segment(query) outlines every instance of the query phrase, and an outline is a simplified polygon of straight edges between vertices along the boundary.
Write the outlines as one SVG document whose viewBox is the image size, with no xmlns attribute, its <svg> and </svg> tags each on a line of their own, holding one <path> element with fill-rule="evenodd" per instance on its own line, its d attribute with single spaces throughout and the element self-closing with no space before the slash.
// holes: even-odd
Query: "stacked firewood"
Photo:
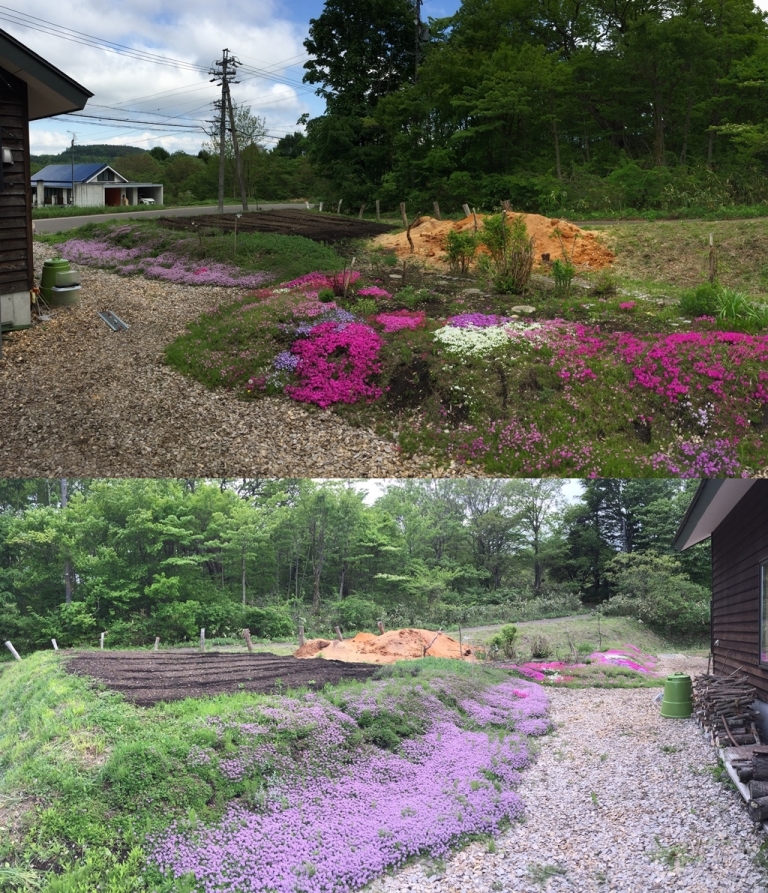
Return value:
<svg viewBox="0 0 768 893">
<path fill-rule="evenodd" d="M 755 698 L 756 689 L 750 683 L 746 676 L 738 676 L 736 672 L 727 676 L 703 674 L 696 677 L 693 682 L 694 714 L 704 729 L 710 732 L 713 745 L 720 747 L 757 745 L 761 743 L 757 727 L 758 713 L 751 706 Z"/>
<path fill-rule="evenodd" d="M 740 782 L 747 784 L 749 789 L 748 812 L 751 819 L 757 823 L 768 819 L 768 747 L 761 747 L 755 747 L 749 757 L 737 757 L 732 760 L 731 764 Z"/>
</svg>

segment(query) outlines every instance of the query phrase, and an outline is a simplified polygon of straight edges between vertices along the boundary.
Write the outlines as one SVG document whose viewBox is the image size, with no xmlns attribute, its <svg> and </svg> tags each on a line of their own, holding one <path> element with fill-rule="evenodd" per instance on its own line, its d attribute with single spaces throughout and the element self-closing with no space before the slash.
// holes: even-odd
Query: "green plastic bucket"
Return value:
<svg viewBox="0 0 768 893">
<path fill-rule="evenodd" d="M 682 673 L 676 673 L 666 677 L 663 697 L 661 707 L 661 716 L 669 718 L 686 718 L 692 715 L 692 684 L 690 676 Z"/>
<path fill-rule="evenodd" d="M 40 290 L 41 294 L 46 301 L 50 302 L 52 295 L 51 290 L 56 284 L 56 274 L 64 272 L 69 272 L 71 268 L 68 260 L 61 258 L 55 258 L 44 261 L 40 284 Z"/>
</svg>

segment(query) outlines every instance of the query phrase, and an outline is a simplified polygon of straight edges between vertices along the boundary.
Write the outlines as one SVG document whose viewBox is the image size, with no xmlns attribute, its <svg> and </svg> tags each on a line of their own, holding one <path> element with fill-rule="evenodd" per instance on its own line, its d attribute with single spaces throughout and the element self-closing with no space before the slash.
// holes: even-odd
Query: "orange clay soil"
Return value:
<svg viewBox="0 0 768 893">
<path fill-rule="evenodd" d="M 563 258 L 563 249 L 576 266 L 591 269 L 601 269 L 611 264 L 615 258 L 614 253 L 599 241 L 597 233 L 583 230 L 566 220 L 550 218 L 534 214 L 522 214 L 528 233 L 535 241 L 534 253 L 535 265 L 542 264 L 542 254 L 549 254 L 551 261 Z M 425 216 L 417 219 L 410 232 L 415 247 L 412 253 L 405 232 L 394 234 L 386 234 L 375 237 L 373 243 L 384 248 L 393 249 L 398 257 L 416 257 L 442 269 L 448 268 L 444 258 L 447 235 L 451 230 L 462 231 L 474 229 L 474 220 L 471 216 L 459 221 L 439 221 L 432 217 Z M 482 229 L 482 221 L 485 215 L 477 214 L 478 229 Z"/>
<path fill-rule="evenodd" d="M 407 628 L 387 632 L 381 635 L 358 633 L 353 639 L 337 640 L 316 639 L 308 641 L 293 654 L 298 658 L 314 658 L 320 656 L 324 658 L 348 662 L 364 662 L 380 664 L 394 663 L 399 660 L 418 659 L 426 656 L 459 659 L 473 659 L 472 647 L 464 643 L 461 649 L 458 641 L 443 633 L 421 629 Z"/>
</svg>

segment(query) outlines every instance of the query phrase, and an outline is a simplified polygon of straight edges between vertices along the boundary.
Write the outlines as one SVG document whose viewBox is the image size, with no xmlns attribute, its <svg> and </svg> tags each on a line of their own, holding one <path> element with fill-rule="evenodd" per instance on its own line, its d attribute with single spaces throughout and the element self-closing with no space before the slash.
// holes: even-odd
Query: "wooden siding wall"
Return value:
<svg viewBox="0 0 768 893">
<path fill-rule="evenodd" d="M 33 270 L 31 216 L 31 185 L 27 95 L 27 84 L 0 67 L 0 138 L 3 147 L 9 148 L 13 154 L 13 166 L 3 165 L 0 198 L 0 294 L 8 294 L 30 290 L 33 285 Z"/>
<path fill-rule="evenodd" d="M 729 673 L 740 668 L 748 675 L 760 694 L 762 700 L 768 701 L 768 667 L 759 667 L 760 626 L 759 593 L 759 564 L 768 559 L 768 479 L 756 482 L 730 514 L 712 534 L 713 593 L 712 629 L 715 673 Z"/>
</svg>

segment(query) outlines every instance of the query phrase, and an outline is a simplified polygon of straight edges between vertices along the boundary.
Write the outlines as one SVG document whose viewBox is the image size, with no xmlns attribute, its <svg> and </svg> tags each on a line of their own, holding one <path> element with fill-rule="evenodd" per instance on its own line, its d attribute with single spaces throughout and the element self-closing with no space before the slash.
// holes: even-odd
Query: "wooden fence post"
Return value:
<svg viewBox="0 0 768 893">
<path fill-rule="evenodd" d="M 100 649 L 104 651 L 104 644 L 105 632 L 100 633 Z"/>
<path fill-rule="evenodd" d="M 462 206 L 465 216 L 465 217 L 469 217 L 471 212 L 469 207 L 468 204 L 463 204 Z"/>
<path fill-rule="evenodd" d="M 205 628 L 200 628 L 200 642 L 199 646 L 201 652 L 205 652 Z"/>
<path fill-rule="evenodd" d="M 318 206 L 318 209 L 319 213 L 322 213 L 323 209 L 323 202 L 321 201 Z"/>
<path fill-rule="evenodd" d="M 358 219 L 361 220 L 363 219 L 363 215 L 366 205 L 364 202 L 363 204 L 361 204 L 359 212 Z"/>
<path fill-rule="evenodd" d="M 249 629 L 245 628 L 247 629 L 243 629 L 242 633 L 245 639 L 246 645 L 250 654 L 253 652 L 253 645 Z"/>
<path fill-rule="evenodd" d="M 336 626 L 335 629 L 338 640 L 343 642 L 343 636 L 341 630 L 339 626 Z"/>
<path fill-rule="evenodd" d="M 55 638 L 52 638 L 51 641 L 53 647 L 55 651 L 56 651 L 60 650 L 58 648 L 57 642 Z"/>
<path fill-rule="evenodd" d="M 380 621 L 378 621 L 377 624 L 379 630 L 382 635 L 385 633 L 384 624 Z"/>
<path fill-rule="evenodd" d="M 433 208 L 435 217 L 439 222 L 441 220 L 441 216 L 440 211 L 439 204 L 436 200 L 433 204 Z"/>
<path fill-rule="evenodd" d="M 337 211 L 337 215 L 341 213 L 342 204 L 343 200 L 341 198 L 338 203 Z"/>
<path fill-rule="evenodd" d="M 10 651 L 14 657 L 17 661 L 21 661 L 21 658 L 16 650 L 10 641 L 6 641 L 4 644 Z"/>
<path fill-rule="evenodd" d="M 405 202 L 400 202 L 400 210 L 403 223 L 404 227 L 408 228 L 408 221 L 406 213 L 406 206 Z"/>
<path fill-rule="evenodd" d="M 157 652 L 159 648 L 159 643 L 160 639 L 161 638 L 157 637 L 155 638 L 154 647 L 153 651 Z"/>
<path fill-rule="evenodd" d="M 376 221 L 380 223 L 380 201 L 377 199 L 375 203 L 376 213 Z"/>
</svg>

